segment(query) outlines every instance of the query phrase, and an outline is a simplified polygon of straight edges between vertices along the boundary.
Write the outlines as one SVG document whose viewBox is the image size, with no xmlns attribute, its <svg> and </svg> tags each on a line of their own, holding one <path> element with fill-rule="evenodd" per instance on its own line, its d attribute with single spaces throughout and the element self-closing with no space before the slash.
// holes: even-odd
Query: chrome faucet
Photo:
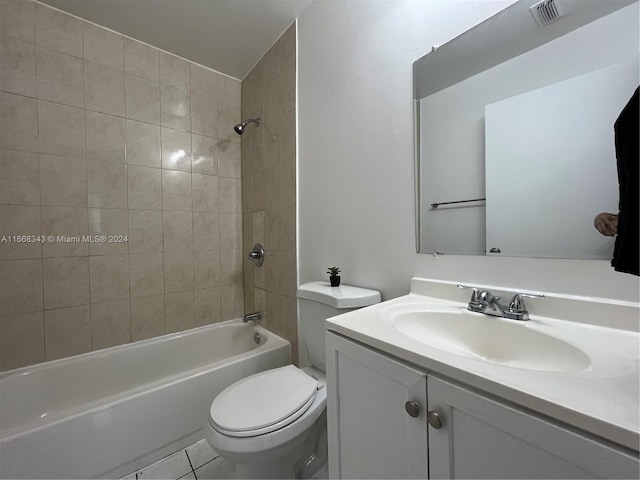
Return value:
<svg viewBox="0 0 640 480">
<path fill-rule="evenodd" d="M 504 305 L 500 303 L 501 297 L 493 295 L 489 290 L 481 290 L 477 287 L 458 284 L 458 288 L 465 288 L 473 290 L 472 295 L 468 305 L 468 310 L 475 312 L 501 317 L 514 320 L 525 321 L 529 320 L 529 313 L 526 309 L 523 297 L 534 298 L 544 298 L 543 294 L 532 294 L 518 293 L 513 296 L 508 305 Z"/>
<path fill-rule="evenodd" d="M 243 322 L 255 321 L 263 319 L 262 318 L 262 312 L 258 311 L 250 313 L 244 315 L 243 318 Z"/>
</svg>

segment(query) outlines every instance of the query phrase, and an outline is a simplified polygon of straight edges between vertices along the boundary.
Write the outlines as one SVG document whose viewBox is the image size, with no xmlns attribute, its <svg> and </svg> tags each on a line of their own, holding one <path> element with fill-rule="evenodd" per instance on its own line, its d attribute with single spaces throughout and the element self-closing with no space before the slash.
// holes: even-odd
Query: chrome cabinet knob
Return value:
<svg viewBox="0 0 640 480">
<path fill-rule="evenodd" d="M 407 401 L 405 404 L 405 409 L 408 414 L 412 417 L 418 417 L 420 413 L 420 409 L 419 404 L 413 401 Z"/>
<path fill-rule="evenodd" d="M 439 414 L 435 411 L 429 411 L 427 414 L 427 420 L 430 425 L 434 428 L 439 430 L 442 426 L 442 420 Z"/>
</svg>

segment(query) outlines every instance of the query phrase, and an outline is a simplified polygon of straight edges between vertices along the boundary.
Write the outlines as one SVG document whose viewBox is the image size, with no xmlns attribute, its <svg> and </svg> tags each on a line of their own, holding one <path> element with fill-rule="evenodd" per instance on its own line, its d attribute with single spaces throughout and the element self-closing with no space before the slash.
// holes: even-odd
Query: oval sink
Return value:
<svg viewBox="0 0 640 480">
<path fill-rule="evenodd" d="M 591 363 L 590 358 L 583 351 L 564 341 L 531 328 L 527 323 L 461 310 L 442 311 L 407 311 L 390 315 L 387 321 L 400 333 L 431 347 L 451 353 L 471 358 L 480 359 L 500 365 L 516 368 L 552 372 L 573 372 L 586 369 Z"/>
</svg>

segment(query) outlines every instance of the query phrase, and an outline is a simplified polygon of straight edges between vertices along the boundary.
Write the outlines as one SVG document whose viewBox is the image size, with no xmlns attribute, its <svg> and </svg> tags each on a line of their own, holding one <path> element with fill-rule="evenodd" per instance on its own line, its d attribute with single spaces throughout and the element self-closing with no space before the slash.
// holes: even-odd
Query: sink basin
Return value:
<svg viewBox="0 0 640 480">
<path fill-rule="evenodd" d="M 385 321 L 402 334 L 412 339 L 434 348 L 454 354 L 485 361 L 508 367 L 549 372 L 572 372 L 584 370 L 591 364 L 590 358 L 581 350 L 562 340 L 535 330 L 528 322 L 522 322 L 471 312 L 464 309 L 389 312 L 385 317 Z"/>
</svg>

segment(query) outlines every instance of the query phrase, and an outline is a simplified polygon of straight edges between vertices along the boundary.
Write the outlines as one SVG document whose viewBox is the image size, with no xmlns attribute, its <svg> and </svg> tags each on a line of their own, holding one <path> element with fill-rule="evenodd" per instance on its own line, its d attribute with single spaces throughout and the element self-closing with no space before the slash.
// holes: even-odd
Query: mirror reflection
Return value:
<svg viewBox="0 0 640 480">
<path fill-rule="evenodd" d="M 613 125 L 638 86 L 638 0 L 552 0 L 560 14 L 542 27 L 529 7 L 540 2 L 521 0 L 487 21 L 418 60 L 414 65 L 418 206 L 418 252 L 562 258 L 612 259 L 615 237 L 603 235 L 594 226 L 594 218 L 601 212 L 618 212 L 619 193 Z"/>
</svg>

